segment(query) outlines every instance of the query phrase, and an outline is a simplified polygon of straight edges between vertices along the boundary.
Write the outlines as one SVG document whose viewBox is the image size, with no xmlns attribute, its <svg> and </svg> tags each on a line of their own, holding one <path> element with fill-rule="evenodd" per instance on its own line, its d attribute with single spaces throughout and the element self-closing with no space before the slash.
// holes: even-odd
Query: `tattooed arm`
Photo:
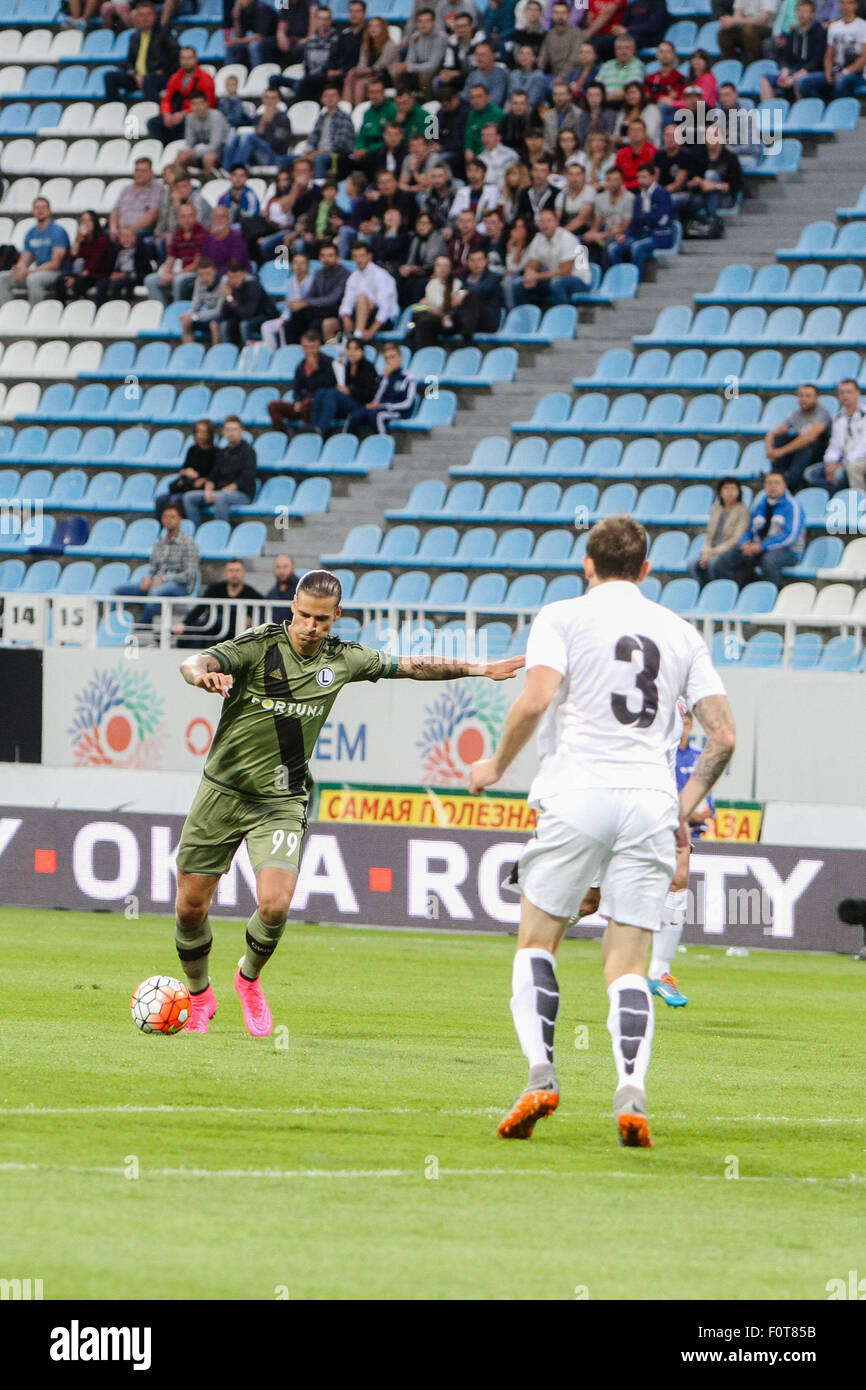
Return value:
<svg viewBox="0 0 866 1390">
<path fill-rule="evenodd" d="M 706 743 L 694 768 L 680 795 L 680 814 L 683 821 L 688 822 L 717 781 L 730 761 L 736 746 L 736 734 L 734 720 L 727 698 L 723 695 L 712 695 L 696 701 L 693 711 L 707 735 Z"/>
<path fill-rule="evenodd" d="M 552 668 L 539 665 L 532 667 L 528 673 L 524 689 L 509 711 L 498 748 L 492 757 L 475 762 L 470 769 L 469 791 L 476 794 L 498 781 L 535 732 L 562 681 L 562 674 Z"/>
<path fill-rule="evenodd" d="M 420 656 L 400 658 L 394 677 L 425 681 L 438 681 L 470 677 L 484 676 L 496 681 L 511 679 L 524 666 L 525 658 L 521 656 L 492 662 L 471 663 L 464 661 L 436 660 Z"/>
</svg>

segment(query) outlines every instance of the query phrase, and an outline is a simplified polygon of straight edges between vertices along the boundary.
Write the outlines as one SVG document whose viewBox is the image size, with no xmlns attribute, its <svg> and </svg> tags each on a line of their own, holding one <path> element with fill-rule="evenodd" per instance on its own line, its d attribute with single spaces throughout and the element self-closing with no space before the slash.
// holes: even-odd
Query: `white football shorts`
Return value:
<svg viewBox="0 0 866 1390">
<path fill-rule="evenodd" d="M 674 873 L 676 858 L 674 834 L 678 824 L 677 798 L 667 792 L 612 789 L 593 789 L 545 798 L 539 810 L 536 833 L 525 846 L 518 861 L 518 885 L 531 903 L 553 916 L 571 918 L 591 885 L 601 884 L 600 914 L 617 922 L 653 931 L 659 928 L 664 903 Z"/>
</svg>

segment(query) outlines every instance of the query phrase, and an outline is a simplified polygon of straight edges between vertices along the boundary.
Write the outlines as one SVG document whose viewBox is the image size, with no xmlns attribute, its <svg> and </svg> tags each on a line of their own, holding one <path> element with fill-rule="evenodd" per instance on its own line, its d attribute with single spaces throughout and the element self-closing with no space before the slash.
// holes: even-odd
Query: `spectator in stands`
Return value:
<svg viewBox="0 0 866 1390">
<path fill-rule="evenodd" d="M 292 257 L 291 272 L 287 278 L 284 297 L 284 306 L 280 315 L 263 323 L 261 330 L 262 341 L 273 351 L 287 342 L 286 331 L 292 320 L 293 313 L 305 307 L 307 302 L 306 297 L 312 288 L 313 277 L 310 271 L 308 256 L 302 253 L 297 253 Z"/>
<path fill-rule="evenodd" d="M 677 102 L 681 105 L 686 83 L 677 63 L 677 55 L 674 45 L 667 40 L 663 40 L 657 45 L 656 56 L 659 65 L 655 71 L 645 77 L 645 90 L 650 100 L 656 102 L 662 113 L 663 123 L 665 114 L 673 108 Z"/>
<path fill-rule="evenodd" d="M 449 38 L 441 72 L 435 85 L 438 96 L 441 85 L 455 85 L 459 89 L 464 83 L 469 72 L 474 65 L 474 54 L 479 44 L 486 41 L 485 32 L 476 27 L 475 18 L 467 8 L 457 13 L 454 20 L 453 31 Z"/>
<path fill-rule="evenodd" d="M 283 68 L 290 62 L 296 62 L 302 51 L 304 41 L 312 31 L 313 18 L 309 0 L 281 0 L 278 12 L 278 19 L 276 33 L 276 42 L 279 55 L 275 60 Z"/>
<path fill-rule="evenodd" d="M 353 248 L 351 256 L 356 268 L 348 278 L 339 311 L 344 333 L 357 335 L 367 342 L 380 331 L 389 329 L 399 316 L 397 287 L 393 277 L 375 264 L 368 246 L 358 242 Z"/>
<path fill-rule="evenodd" d="M 706 164 L 703 173 L 688 179 L 686 186 L 691 195 L 688 206 L 688 218 L 704 220 L 716 215 L 720 207 L 730 207 L 735 204 L 742 190 L 743 180 L 739 160 L 725 146 L 720 130 L 715 126 L 707 126 L 705 138 Z"/>
<path fill-rule="evenodd" d="M 642 280 L 646 260 L 653 256 L 655 250 L 670 249 L 673 245 L 673 209 L 670 195 L 658 182 L 658 170 L 653 160 L 639 168 L 638 175 L 639 191 L 634 195 L 632 215 L 628 226 L 609 241 L 607 249 L 610 263 L 617 264 L 627 259 L 637 267 L 639 276 Z"/>
<path fill-rule="evenodd" d="M 624 188 L 622 171 L 615 166 L 608 169 L 604 191 L 596 196 L 592 226 L 583 235 L 583 240 L 588 249 L 591 260 L 602 266 L 609 265 L 608 250 L 620 234 L 624 234 L 631 221 L 634 203 L 633 198 Z"/>
<path fill-rule="evenodd" d="M 639 188 L 638 172 L 641 166 L 654 162 L 657 151 L 647 138 L 646 127 L 642 119 L 633 119 L 627 128 L 628 144 L 617 153 L 615 163 L 622 170 L 625 188 L 631 192 L 637 192 Z"/>
<path fill-rule="evenodd" d="M 828 446 L 832 421 L 828 412 L 820 405 L 817 387 L 811 384 L 804 384 L 797 388 L 798 407 L 778 425 L 770 428 L 765 437 L 765 453 L 768 461 L 778 469 L 784 470 L 788 489 L 794 494 L 804 485 L 803 475 L 812 464 L 821 464 Z"/>
<path fill-rule="evenodd" d="M 273 567 L 275 582 L 263 597 L 267 599 L 283 599 L 289 605 L 295 594 L 299 578 L 295 571 L 293 558 L 285 553 L 275 557 Z M 275 607 L 272 611 L 270 621 L 274 623 L 292 622 L 292 611 L 290 606 L 285 607 Z"/>
<path fill-rule="evenodd" d="M 430 176 L 430 189 L 419 198 L 419 210 L 428 213 L 435 227 L 444 228 L 450 219 L 450 210 L 456 195 L 455 184 L 448 165 L 443 163 L 434 167 Z"/>
<path fill-rule="evenodd" d="M 287 111 L 280 106 L 280 92 L 268 87 L 262 94 L 260 111 L 253 130 L 230 135 L 224 150 L 223 160 L 230 168 L 238 165 L 247 166 L 262 164 L 284 166 L 288 163 L 287 157 L 292 143 L 292 129 Z"/>
<path fill-rule="evenodd" d="M 483 247 L 484 241 L 477 224 L 475 215 L 468 209 L 458 214 L 456 230 L 449 239 L 449 257 L 455 273 L 462 276 L 467 272 L 470 253 Z M 451 229 L 445 229 L 446 234 Z"/>
<path fill-rule="evenodd" d="M 50 296 L 70 249 L 67 233 L 52 217 L 50 202 L 42 197 L 37 197 L 32 204 L 34 223 L 25 235 L 21 252 L 10 270 L 0 272 L 0 305 L 12 298 L 15 289 L 25 289 L 31 305 Z"/>
<path fill-rule="evenodd" d="M 297 100 L 319 100 L 325 83 L 329 80 L 328 73 L 334 69 L 339 39 L 337 31 L 333 28 L 330 10 L 323 6 L 317 6 L 314 16 L 313 31 L 303 45 L 303 62 L 304 74 L 296 93 Z M 286 85 L 286 80 L 282 79 L 281 85 Z"/>
<path fill-rule="evenodd" d="M 182 514 L 178 505 L 168 504 L 163 506 L 161 517 L 163 532 L 154 544 L 148 572 L 139 582 L 120 585 L 113 591 L 116 595 L 141 597 L 147 595 L 151 598 L 177 597 L 194 593 L 198 578 L 199 552 L 194 540 L 181 529 Z M 150 602 L 143 608 L 142 617 L 143 623 L 151 623 L 161 611 L 161 605 Z"/>
<path fill-rule="evenodd" d="M 428 191 L 431 185 L 431 175 L 434 168 L 442 163 L 441 157 L 436 151 L 431 149 L 428 143 L 421 134 L 413 134 L 409 140 L 409 150 L 402 163 L 399 180 L 400 187 L 406 192 L 416 195 L 422 195 Z"/>
<path fill-rule="evenodd" d="M 551 181 L 555 183 L 560 190 L 564 187 L 568 165 L 572 163 L 580 163 L 578 142 L 574 130 L 564 129 L 556 142 L 551 159 Z"/>
<path fill-rule="evenodd" d="M 588 0 L 583 37 L 592 41 L 600 60 L 606 60 L 612 56 L 615 34 L 622 29 L 622 21 L 625 15 L 626 7 L 625 0 Z"/>
<path fill-rule="evenodd" d="M 115 244 L 112 267 L 106 279 L 101 282 L 96 291 L 96 299 L 98 306 L 110 299 L 132 299 L 136 289 L 143 285 L 152 263 L 149 253 L 143 241 L 137 237 L 134 228 L 129 225 L 122 225 L 119 232 L 119 241 Z"/>
<path fill-rule="evenodd" d="M 708 109 L 716 108 L 718 101 L 718 95 L 716 79 L 711 70 L 712 59 L 705 49 L 697 48 L 692 53 L 688 65 L 685 90 L 683 96 L 683 104 L 690 88 L 696 87 L 699 96 L 704 102 Z"/>
<path fill-rule="evenodd" d="M 568 130 L 577 134 L 580 112 L 573 102 L 568 82 L 562 78 L 555 78 L 552 85 L 552 103 L 548 108 L 543 119 L 543 130 L 546 146 L 550 149 L 554 148 L 563 130 Z"/>
<path fill-rule="evenodd" d="M 205 180 L 215 177 L 222 160 L 223 151 L 230 136 L 230 130 L 226 121 L 218 109 L 209 106 L 204 94 L 194 94 L 190 102 L 190 112 L 185 116 L 183 136 L 186 148 L 179 151 L 176 156 L 177 162 L 187 169 L 191 166 L 201 167 Z"/>
<path fill-rule="evenodd" d="M 502 277 L 490 269 L 487 251 L 483 247 L 471 251 L 468 261 L 468 273 L 452 298 L 454 327 L 463 337 L 464 345 L 471 346 L 476 333 L 494 333 L 498 331 L 503 309 Z"/>
<path fill-rule="evenodd" d="M 447 253 L 447 244 L 441 232 L 437 230 L 429 213 L 421 211 L 416 218 L 413 236 L 407 253 L 406 262 L 399 267 L 397 279 L 398 283 L 398 297 L 402 308 L 419 298 L 434 271 L 436 261 L 440 256 L 450 260 Z"/>
<path fill-rule="evenodd" d="M 161 300 L 167 305 L 174 301 L 187 298 L 191 292 L 200 259 L 203 253 L 207 234 L 204 227 L 197 221 L 195 210 L 191 204 L 182 204 L 178 210 L 178 225 L 168 243 L 165 259 L 159 270 L 146 276 L 145 283 L 149 298 Z M 181 269 L 175 268 L 179 260 Z"/>
<path fill-rule="evenodd" d="M 382 216 L 380 229 L 370 240 L 369 245 L 376 264 L 386 270 L 396 281 L 400 267 L 405 261 L 411 239 L 411 229 L 404 225 L 402 214 L 396 206 L 385 210 Z"/>
<path fill-rule="evenodd" d="M 380 16 L 371 16 L 366 25 L 361 44 L 358 65 L 349 68 L 345 75 L 342 91 L 342 99 L 349 102 L 353 107 L 361 104 L 370 94 L 370 85 L 374 79 L 381 79 L 383 100 L 385 86 L 390 85 L 391 79 L 390 74 L 397 63 L 399 51 L 390 36 L 386 20 Z M 394 107 L 389 99 L 387 106 Z M 393 107 L 392 116 L 397 111 Z"/>
<path fill-rule="evenodd" d="M 494 50 L 491 44 L 485 41 L 477 45 L 473 56 L 475 64 L 470 69 L 465 81 L 462 94 L 465 99 L 469 100 L 472 86 L 483 85 L 487 92 L 489 101 L 495 108 L 504 109 L 508 94 L 508 74 L 504 66 L 496 63 Z"/>
<path fill-rule="evenodd" d="M 578 157 L 586 171 L 588 185 L 595 188 L 597 193 L 605 191 L 607 174 L 615 165 L 615 154 L 612 138 L 607 132 L 597 131 L 589 135 L 584 149 Z"/>
<path fill-rule="evenodd" d="M 864 76 L 866 65 L 866 19 L 858 17 L 857 0 L 840 0 L 840 18 L 832 22 L 827 29 L 827 39 L 822 72 L 813 72 L 800 79 L 797 85 L 802 96 L 822 96 L 826 99 L 856 95 Z"/>
<path fill-rule="evenodd" d="M 147 236 L 152 232 L 156 224 L 162 196 L 162 187 L 154 175 L 152 161 L 147 157 L 139 157 L 134 163 L 132 181 L 123 188 L 109 217 L 109 233 L 114 241 L 118 241 L 120 229 L 124 226 L 131 226 L 137 236 Z"/>
<path fill-rule="evenodd" d="M 230 224 L 233 228 L 242 229 L 245 220 L 258 216 L 260 212 L 259 200 L 255 193 L 248 185 L 248 172 L 243 163 L 230 164 L 230 187 L 219 197 L 217 205 L 228 209 L 230 213 Z"/>
<path fill-rule="evenodd" d="M 127 93 L 140 94 L 146 101 L 157 101 L 178 61 L 178 47 L 172 31 L 157 22 L 156 7 L 148 0 L 143 0 L 131 11 L 136 30 L 131 40 L 126 61 L 122 68 L 106 71 L 104 80 L 106 101 L 120 100 Z"/>
<path fill-rule="evenodd" d="M 591 284 L 591 274 L 586 263 L 582 263 L 577 254 L 580 244 L 578 239 L 559 225 L 555 208 L 549 207 L 542 210 L 538 218 L 538 229 L 529 247 L 529 258 L 520 284 L 515 287 L 514 301 L 517 306 L 533 302 L 540 307 L 569 304 L 574 295 L 581 293 Z"/>
<path fill-rule="evenodd" d="M 481 133 L 483 126 L 491 121 L 500 127 L 504 114 L 502 108 L 493 104 L 489 99 L 486 86 L 480 82 L 476 82 L 469 88 L 469 112 L 467 118 L 465 134 L 465 158 L 480 154 L 483 148 Z"/>
<path fill-rule="evenodd" d="M 312 430 L 324 437 L 333 429 L 337 421 L 345 421 L 356 408 L 366 406 L 374 397 L 379 381 L 374 364 L 366 358 L 363 342 L 351 337 L 346 344 L 342 360 L 333 365 L 335 384 L 318 389 L 313 397 L 309 417 Z"/>
<path fill-rule="evenodd" d="M 220 342 L 220 320 L 223 300 L 219 273 L 213 260 L 204 254 L 200 260 L 192 292 L 190 310 L 180 316 L 182 342 L 190 343 L 202 338 L 213 347 Z"/>
<path fill-rule="evenodd" d="M 550 180 L 550 162 L 546 157 L 533 162 L 531 169 L 531 181 L 518 197 L 517 214 L 534 230 L 541 212 L 548 208 L 555 208 L 559 190 Z"/>
<path fill-rule="evenodd" d="M 270 257 L 272 250 L 283 241 L 287 233 L 294 223 L 294 215 L 291 209 L 292 172 L 286 167 L 277 172 L 272 194 L 265 205 L 263 219 L 252 242 L 252 253 L 260 265 Z"/>
<path fill-rule="evenodd" d="M 246 271 L 252 267 L 246 243 L 241 231 L 231 225 L 231 211 L 226 205 L 218 204 L 212 209 L 210 230 L 206 235 L 202 250 L 202 256 L 211 259 L 220 278 L 227 272 L 230 263 L 239 262 Z"/>
<path fill-rule="evenodd" d="M 192 205 L 196 214 L 196 220 L 208 231 L 211 223 L 212 209 L 197 187 L 194 190 L 189 174 L 179 173 L 170 186 L 164 189 L 158 217 L 153 232 L 152 246 L 157 257 L 164 257 L 167 243 L 177 228 L 179 209 L 185 203 Z"/>
<path fill-rule="evenodd" d="M 466 131 L 470 109 L 468 103 L 462 99 L 459 88 L 440 86 L 439 91 L 440 108 L 436 117 L 437 122 L 433 132 L 435 136 L 431 143 L 449 167 L 455 179 L 462 177 L 464 166 L 464 150 L 466 146 Z"/>
<path fill-rule="evenodd" d="M 661 41 L 670 21 L 665 0 L 631 0 L 624 16 L 627 31 L 634 43 L 636 51 L 655 47 Z M 615 26 L 614 33 L 618 32 Z"/>
<path fill-rule="evenodd" d="M 148 134 L 166 144 L 182 136 L 185 119 L 191 108 L 191 101 L 194 95 L 203 95 L 209 107 L 216 107 L 215 85 L 213 77 L 199 65 L 195 49 L 186 45 L 179 50 L 179 66 L 169 77 L 161 96 L 159 113 L 147 122 Z"/>
<path fill-rule="evenodd" d="M 737 158 L 742 170 L 752 170 L 757 167 L 764 153 L 764 147 L 759 136 L 759 125 L 753 112 L 742 104 L 735 83 L 722 83 L 719 87 L 719 97 L 720 107 L 726 116 L 727 150 Z"/>
<path fill-rule="evenodd" d="M 635 41 L 629 33 L 618 33 L 614 40 L 614 57 L 601 65 L 596 80 L 604 87 L 606 100 L 611 103 L 621 102 L 624 97 L 624 90 L 627 83 L 636 82 L 643 88 L 645 73 L 644 63 L 637 57 Z"/>
<path fill-rule="evenodd" d="M 374 428 L 379 434 L 387 433 L 388 425 L 394 421 L 409 418 L 414 411 L 417 399 L 415 378 L 403 368 L 400 348 L 395 344 L 388 343 L 384 350 L 384 371 L 371 402 L 365 405 L 357 405 L 347 420 L 347 431 L 361 435 Z"/>
<path fill-rule="evenodd" d="M 372 187 L 368 192 L 368 197 L 374 197 L 374 189 L 380 173 L 385 170 L 398 179 L 408 152 L 403 130 L 398 123 L 388 121 L 383 132 L 383 143 L 379 150 L 366 161 L 364 168 L 368 172 Z"/>
<path fill-rule="evenodd" d="M 546 98 L 549 87 L 549 79 L 536 67 L 536 54 L 531 45 L 522 44 L 517 51 L 517 66 L 508 73 L 508 109 L 513 110 L 511 103 L 514 96 L 521 92 L 526 99 L 522 109 L 528 119 L 531 110 Z"/>
<path fill-rule="evenodd" d="M 857 383 L 852 379 L 843 379 L 836 388 L 841 408 L 833 420 L 830 441 L 822 463 L 809 466 L 803 475 L 807 484 L 826 487 L 832 494 L 848 486 L 866 492 L 866 406 L 862 401 Z"/>
<path fill-rule="evenodd" d="M 552 8 L 552 25 L 544 39 L 538 55 L 538 67 L 540 71 L 565 79 L 579 66 L 581 44 L 584 36 L 581 30 L 571 25 L 569 21 L 569 7 L 563 0 L 556 0 Z"/>
<path fill-rule="evenodd" d="M 278 61 L 280 54 L 276 39 L 277 16 L 274 9 L 260 0 L 237 0 L 232 12 L 233 24 L 231 38 L 226 45 L 226 62 L 240 64 L 250 69 L 269 62 Z"/>
<path fill-rule="evenodd" d="M 441 336 L 453 333 L 454 329 L 453 311 L 455 295 L 462 289 L 462 281 L 456 277 L 448 254 L 436 257 L 432 275 L 426 285 L 422 299 L 413 306 L 413 323 L 409 340 L 412 350 L 434 345 Z"/>
<path fill-rule="evenodd" d="M 300 228 L 303 218 L 305 226 L 309 225 L 308 219 L 314 216 L 323 192 L 313 181 L 312 172 L 312 164 L 308 157 L 304 155 L 297 157 L 292 167 L 292 180 L 288 193 L 283 200 L 286 215 L 291 215 L 291 227 Z M 276 244 L 290 245 L 294 239 L 291 231 L 280 238 Z M 272 242 L 271 250 L 275 249 Z"/>
<path fill-rule="evenodd" d="M 310 424 L 313 399 L 318 391 L 336 388 L 337 383 L 331 358 L 321 352 L 321 337 L 315 330 L 306 329 L 299 340 L 304 355 L 296 369 L 293 381 L 292 400 L 281 399 L 267 403 L 273 429 L 290 433 L 289 425 Z"/>
<path fill-rule="evenodd" d="M 217 106 L 220 111 L 233 131 L 241 126 L 248 125 L 254 116 L 254 109 L 251 104 L 243 101 L 239 95 L 239 83 L 236 74 L 230 74 L 225 80 L 225 94 L 217 100 Z"/>
<path fill-rule="evenodd" d="M 392 122 L 396 115 L 396 107 L 392 99 L 385 97 L 385 83 L 382 78 L 374 74 L 368 81 L 368 93 L 369 105 L 364 113 L 355 141 L 355 147 L 350 156 L 353 163 L 361 167 L 369 178 L 373 160 L 384 145 L 384 132 L 386 124 Z"/>
<path fill-rule="evenodd" d="M 486 173 L 484 182 L 498 189 L 508 168 L 520 160 L 517 151 L 503 144 L 499 128 L 492 122 L 484 125 L 481 130 L 482 150 L 476 158 L 485 165 Z"/>
<path fill-rule="evenodd" d="M 719 480 L 716 486 L 716 499 L 711 509 L 700 555 L 688 562 L 689 574 L 696 579 L 701 588 L 711 580 L 720 577 L 719 562 L 724 555 L 733 556 L 750 523 L 750 511 L 742 499 L 742 490 L 738 479 L 726 477 Z"/>
<path fill-rule="evenodd" d="M 564 229 L 580 239 L 591 226 L 593 221 L 596 195 L 595 189 L 587 184 L 585 168 L 576 162 L 567 166 L 565 187 L 561 190 L 556 199 L 555 208 Z"/>
<path fill-rule="evenodd" d="M 80 298 L 100 288 L 110 273 L 114 262 L 114 247 L 96 211 L 90 210 L 81 214 L 77 237 L 71 248 L 71 273 L 59 278 L 54 287 L 54 294 L 63 301 Z"/>
<path fill-rule="evenodd" d="M 796 565 L 801 558 L 804 544 L 805 521 L 801 506 L 787 490 L 783 471 L 771 470 L 764 477 L 764 490 L 752 506 L 749 524 L 738 545 L 719 557 L 716 566 L 716 577 L 732 577 L 741 587 L 758 576 L 782 587 L 784 569 Z"/>
<path fill-rule="evenodd" d="M 515 307 L 515 295 L 517 287 L 522 283 L 522 276 L 530 257 L 530 245 L 533 238 L 532 224 L 528 223 L 523 217 L 517 216 L 512 224 L 508 238 L 505 261 L 505 271 L 502 281 L 502 289 L 506 306 L 509 310 Z"/>
<path fill-rule="evenodd" d="M 515 9 L 515 28 L 513 38 L 513 50 L 518 50 L 522 46 L 532 47 L 536 62 L 548 31 L 543 20 L 544 8 L 539 0 L 528 0 L 522 7 L 522 20 Z"/>
<path fill-rule="evenodd" d="M 250 625 L 250 610 L 239 605 L 217 605 L 217 600 L 261 600 L 262 594 L 246 582 L 246 570 L 243 560 L 233 559 L 225 563 L 223 580 L 209 584 L 201 596 L 202 601 L 188 611 L 183 622 L 174 624 L 171 632 L 179 638 L 177 644 L 178 648 L 202 648 L 210 646 L 216 641 L 232 639 Z"/>
<path fill-rule="evenodd" d="M 515 28 L 516 0 L 489 0 L 483 15 L 483 25 L 488 39 L 498 56 L 504 59 L 510 50 L 510 44 Z"/>
<path fill-rule="evenodd" d="M 347 171 L 349 158 L 355 143 L 355 129 L 351 116 L 339 108 L 340 90 L 338 84 L 327 81 L 323 88 L 321 96 L 322 110 L 307 141 L 302 148 L 313 160 L 314 178 L 320 179 L 328 175 L 341 176 Z"/>
<path fill-rule="evenodd" d="M 67 17 L 61 20 L 61 28 L 66 29 L 77 28 L 83 33 L 94 18 L 97 10 L 101 8 L 101 0 L 67 0 L 67 7 L 68 13 Z"/>
<path fill-rule="evenodd" d="M 220 321 L 220 333 L 222 341 L 242 346 L 259 336 L 263 324 L 274 316 L 274 303 L 263 287 L 257 276 L 248 272 L 246 263 L 240 259 L 229 261 L 221 286 L 223 300 Z"/>
<path fill-rule="evenodd" d="M 435 123 L 424 109 L 416 103 L 413 93 L 406 91 L 397 91 L 395 98 L 396 114 L 394 118 L 395 123 L 400 127 L 404 143 L 408 142 L 412 134 L 419 133 L 427 137 L 435 127 Z"/>
<path fill-rule="evenodd" d="M 736 6 L 732 14 L 723 14 L 719 20 L 718 41 L 722 57 L 726 59 L 739 59 L 746 63 L 754 62 L 762 58 L 762 46 L 772 36 L 772 26 L 780 0 L 735 0 Z"/>
<path fill-rule="evenodd" d="M 620 146 L 627 143 L 627 129 L 631 121 L 637 119 L 642 120 L 647 131 L 647 137 L 650 143 L 657 147 L 661 138 L 661 117 L 658 107 L 653 103 L 646 103 L 643 84 L 639 82 L 627 82 L 624 89 L 623 103 L 616 115 L 614 130 L 614 139 Z"/>
<path fill-rule="evenodd" d="M 255 494 L 257 461 L 253 446 L 243 438 L 243 424 L 237 415 L 228 415 L 221 430 L 227 446 L 218 450 L 212 469 L 201 488 L 194 488 L 184 494 L 183 503 L 186 515 L 196 527 L 200 524 L 203 508 L 211 507 L 215 518 L 228 521 L 233 508 L 251 503 Z"/>
<path fill-rule="evenodd" d="M 443 65 L 447 44 L 446 34 L 437 28 L 435 12 L 426 8 L 419 11 L 417 17 L 417 26 L 405 46 L 405 56 L 391 65 L 391 74 L 398 87 L 419 93 L 423 101 L 433 100 L 433 81 Z"/>
<path fill-rule="evenodd" d="M 581 99 L 589 82 L 596 79 L 599 67 L 598 56 L 594 46 L 591 42 L 583 40 L 580 47 L 578 65 L 570 77 L 569 84 L 572 96 L 576 102 Z"/>
<path fill-rule="evenodd" d="M 298 341 L 305 328 L 315 329 L 327 341 L 336 337 L 340 330 L 339 310 L 349 278 L 349 272 L 340 262 L 337 249 L 332 243 L 323 243 L 319 249 L 320 269 L 316 271 L 305 304 L 293 310 L 292 318 L 285 333 L 289 341 Z"/>
<path fill-rule="evenodd" d="M 824 26 L 816 20 L 816 6 L 813 0 L 798 0 L 795 13 L 797 22 L 784 37 L 782 47 L 778 57 L 780 66 L 777 74 L 762 74 L 760 81 L 761 100 L 770 100 L 776 94 L 791 98 L 801 98 L 804 94 L 801 86 L 803 79 L 812 74 L 823 76 L 827 36 Z"/>
<path fill-rule="evenodd" d="M 341 85 L 347 72 L 357 67 L 360 61 L 361 49 L 366 27 L 366 0 L 349 0 L 348 9 L 348 21 L 339 32 L 332 65 L 327 71 L 327 77 Z"/>
<path fill-rule="evenodd" d="M 587 145 L 593 134 L 598 133 L 613 134 L 616 122 L 616 112 L 605 106 L 605 90 L 600 82 L 593 80 L 586 85 L 581 101 L 583 109 L 579 112 L 576 130 L 578 138 L 582 145 Z"/>
<path fill-rule="evenodd" d="M 183 495 L 194 489 L 201 489 L 210 476 L 217 459 L 214 425 L 210 420 L 203 418 L 196 422 L 193 433 L 193 443 L 188 447 L 181 470 L 174 478 L 170 479 L 166 488 L 155 497 L 156 516 L 161 520 L 165 507 L 171 505 L 183 514 Z"/>
<path fill-rule="evenodd" d="M 377 176 L 376 187 L 367 191 L 367 196 L 373 207 L 374 213 L 381 219 L 388 209 L 397 209 L 405 221 L 411 224 L 417 211 L 417 201 L 411 194 L 399 187 L 397 179 L 398 172 L 382 169 Z"/>
<path fill-rule="evenodd" d="M 469 158 L 466 165 L 467 183 L 457 191 L 450 209 L 450 221 L 455 222 L 463 211 L 471 211 L 477 222 L 483 220 L 486 213 L 499 205 L 499 189 L 495 182 L 489 178 L 487 167 L 481 159 Z"/>
</svg>

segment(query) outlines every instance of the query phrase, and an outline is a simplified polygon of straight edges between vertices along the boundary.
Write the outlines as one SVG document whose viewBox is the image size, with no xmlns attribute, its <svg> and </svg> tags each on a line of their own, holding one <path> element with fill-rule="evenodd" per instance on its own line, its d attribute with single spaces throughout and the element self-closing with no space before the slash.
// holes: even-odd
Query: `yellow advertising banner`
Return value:
<svg viewBox="0 0 866 1390">
<path fill-rule="evenodd" d="M 409 789 L 320 787 L 317 818 L 320 822 L 439 827 L 492 830 L 531 834 L 536 825 L 536 814 L 523 798 L 513 797 L 476 796 Z"/>
<path fill-rule="evenodd" d="M 763 809 L 760 803 L 717 803 L 715 817 L 709 820 L 702 841 L 709 841 L 733 843 L 759 843 Z"/>
</svg>

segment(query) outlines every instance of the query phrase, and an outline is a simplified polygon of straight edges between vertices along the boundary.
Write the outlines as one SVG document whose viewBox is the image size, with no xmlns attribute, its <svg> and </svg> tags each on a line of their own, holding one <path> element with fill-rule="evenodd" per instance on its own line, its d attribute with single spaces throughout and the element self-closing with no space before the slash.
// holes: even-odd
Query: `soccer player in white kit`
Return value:
<svg viewBox="0 0 866 1390">
<path fill-rule="evenodd" d="M 653 1031 L 653 1003 L 646 977 L 648 945 L 659 924 L 675 865 L 676 845 L 686 843 L 685 823 L 727 766 L 735 746 L 734 722 L 722 684 L 700 634 L 676 614 L 646 599 L 637 587 L 649 572 L 646 531 L 629 516 L 614 516 L 596 524 L 589 535 L 584 566 L 589 588 L 583 597 L 546 605 L 534 619 L 527 648 L 525 686 L 508 715 L 498 750 L 472 766 L 468 788 L 476 794 L 497 781 L 539 726 L 540 764 L 528 798 L 538 813 L 537 830 L 517 861 L 522 911 L 513 970 L 511 1008 L 520 1044 L 529 1064 L 529 1082 L 499 1126 L 500 1137 L 529 1138 L 537 1120 L 558 1107 L 559 1089 L 553 1062 L 554 1027 L 560 1003 L 554 960 L 567 923 L 592 884 L 601 882 L 600 913 L 608 919 L 603 942 L 603 964 L 610 1006 L 608 1020 L 617 1072 L 614 1112 L 621 1144 L 651 1147 L 645 1088 Z M 680 697 L 691 707 L 707 734 L 706 745 L 678 800 L 669 758 Z"/>
</svg>

